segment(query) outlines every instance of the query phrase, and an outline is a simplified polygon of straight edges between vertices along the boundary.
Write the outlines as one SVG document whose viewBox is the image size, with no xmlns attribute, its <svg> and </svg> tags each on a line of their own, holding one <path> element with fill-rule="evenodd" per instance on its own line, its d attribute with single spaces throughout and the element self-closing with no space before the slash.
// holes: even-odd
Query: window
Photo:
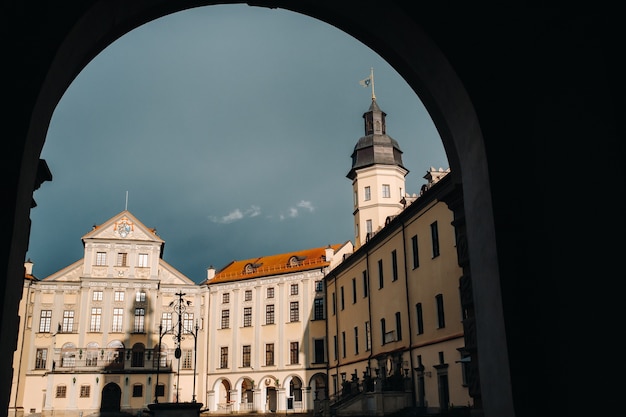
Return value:
<svg viewBox="0 0 626 417">
<path fill-rule="evenodd" d="M 368 285 L 367 272 L 365 269 L 362 273 L 363 289 L 363 296 L 364 298 L 368 296 Z"/>
<path fill-rule="evenodd" d="M 390 185 L 388 184 L 383 184 L 382 187 L 382 197 L 385 198 L 389 198 L 391 197 L 390 192 Z"/>
<path fill-rule="evenodd" d="M 143 268 L 148 267 L 148 254 L 144 254 L 140 253 L 139 255 L 138 253 L 138 267 Z"/>
<path fill-rule="evenodd" d="M 345 358 L 346 356 L 346 336 L 345 331 L 342 331 L 341 336 L 342 334 L 342 357 Z"/>
<path fill-rule="evenodd" d="M 165 395 L 165 384 L 161 383 L 160 382 L 156 388 L 156 392 L 155 396 L 158 397 L 164 397 Z"/>
<path fill-rule="evenodd" d="M 182 322 L 183 332 L 186 333 L 193 333 L 194 331 L 194 313 L 191 313 L 185 312 L 182 317 L 183 323 Z"/>
<path fill-rule="evenodd" d="M 444 328 L 445 326 L 444 308 L 443 303 L 443 295 L 441 294 L 436 295 L 437 316 L 437 320 L 438 328 Z"/>
<path fill-rule="evenodd" d="M 128 253 L 118 253 L 117 255 L 117 259 L 116 266 L 120 267 L 124 267 L 127 266 Z"/>
<path fill-rule="evenodd" d="M 80 390 L 80 397 L 83 398 L 89 398 L 90 396 L 90 386 L 88 385 L 81 385 Z"/>
<path fill-rule="evenodd" d="M 122 332 L 123 330 L 123 309 L 121 308 L 115 308 L 114 307 L 113 312 L 112 332 Z"/>
<path fill-rule="evenodd" d="M 56 398 L 66 398 L 67 388 L 65 385 L 58 385 L 56 388 Z"/>
<path fill-rule="evenodd" d="M 344 288 L 342 285 L 340 288 L 340 306 L 341 310 L 344 310 L 345 306 L 344 299 Z"/>
<path fill-rule="evenodd" d="M 142 344 L 138 344 L 133 346 L 132 352 L 131 363 L 131 367 L 144 367 L 144 358 L 145 350 Z"/>
<path fill-rule="evenodd" d="M 135 308 L 134 319 L 134 325 L 133 332 L 136 333 L 144 333 L 145 329 L 144 327 L 145 323 L 145 309 L 143 308 Z"/>
<path fill-rule="evenodd" d="M 364 200 L 367 201 L 371 200 L 371 188 L 370 186 L 366 186 L 365 188 L 364 186 Z"/>
<path fill-rule="evenodd" d="M 242 366 L 245 367 L 250 367 L 251 363 L 251 345 L 245 345 L 243 346 L 242 347 Z"/>
<path fill-rule="evenodd" d="M 397 254 L 396 250 L 393 250 L 391 254 L 392 258 L 392 281 L 397 281 L 398 279 L 398 269 L 397 258 Z"/>
<path fill-rule="evenodd" d="M 222 310 L 221 317 L 221 327 L 222 329 L 226 329 L 229 328 L 229 310 Z"/>
<path fill-rule="evenodd" d="M 370 323 L 371 322 L 367 321 L 365 323 L 365 350 L 368 351 L 371 349 L 371 334 Z"/>
<path fill-rule="evenodd" d="M 353 194 L 353 201 L 355 207 L 358 203 L 358 197 L 356 189 Z"/>
<path fill-rule="evenodd" d="M 422 304 L 417 302 L 416 306 L 416 310 L 417 328 L 417 334 L 423 334 L 424 332 L 423 317 Z"/>
<path fill-rule="evenodd" d="M 379 289 L 381 289 L 384 287 L 384 283 L 383 264 L 383 260 L 381 259 L 382 260 L 378 260 L 378 265 L 379 285 Z"/>
<path fill-rule="evenodd" d="M 270 324 L 274 324 L 275 315 L 274 314 L 274 305 L 272 304 L 268 305 L 266 305 L 266 315 L 265 324 L 269 325 Z"/>
<path fill-rule="evenodd" d="M 356 282 L 356 278 L 352 278 L 352 303 L 354 304 L 356 303 L 357 293 Z"/>
<path fill-rule="evenodd" d="M 251 301 L 252 299 L 252 290 L 246 290 L 244 294 L 244 301 Z"/>
<path fill-rule="evenodd" d="M 141 384 L 135 384 L 133 385 L 132 396 L 135 397 L 142 397 L 143 395 L 143 385 Z"/>
<path fill-rule="evenodd" d="M 336 297 L 334 291 L 332 294 L 332 314 L 335 315 L 336 313 Z"/>
<path fill-rule="evenodd" d="M 91 309 L 90 328 L 90 332 L 100 332 L 101 326 L 102 307 L 94 307 Z"/>
<path fill-rule="evenodd" d="M 324 290 L 324 284 L 323 280 L 319 280 L 315 282 L 315 291 L 318 292 L 323 292 Z"/>
<path fill-rule="evenodd" d="M 402 330 L 401 325 L 402 327 L 401 320 L 401 314 L 400 312 L 396 312 L 395 314 L 396 328 L 396 340 L 398 341 L 402 340 Z"/>
<path fill-rule="evenodd" d="M 193 367 L 193 350 L 189 349 L 186 349 L 181 352 L 182 363 L 181 361 L 181 368 L 184 369 L 192 369 Z"/>
<path fill-rule="evenodd" d="M 161 322 L 161 330 L 165 332 L 171 332 L 173 325 L 173 313 L 171 312 L 164 312 L 162 313 Z"/>
<path fill-rule="evenodd" d="M 413 270 L 419 267 L 418 243 L 418 238 L 416 234 L 411 238 L 412 244 L 412 250 L 413 266 Z"/>
<path fill-rule="evenodd" d="M 431 230 L 432 248 L 432 257 L 434 258 L 439 256 L 440 254 L 439 242 L 438 235 L 438 226 L 436 221 L 430 225 Z"/>
<path fill-rule="evenodd" d="M 107 256 L 106 252 L 97 252 L 96 255 L 96 266 L 106 266 L 107 264 Z"/>
<path fill-rule="evenodd" d="M 315 339 L 314 342 L 314 363 L 318 364 L 323 363 L 325 362 L 324 345 L 324 339 Z"/>
<path fill-rule="evenodd" d="M 371 237 L 371 235 L 373 231 L 373 226 L 372 221 L 373 220 L 370 219 L 366 220 L 366 230 L 368 237 Z"/>
<path fill-rule="evenodd" d="M 274 298 L 274 287 L 269 287 L 267 288 L 267 292 L 266 294 L 267 298 Z"/>
<path fill-rule="evenodd" d="M 295 322 L 299 321 L 299 302 L 295 301 L 296 302 L 290 302 L 290 320 L 291 322 Z"/>
<path fill-rule="evenodd" d="M 299 362 L 299 342 L 291 342 L 290 345 L 290 364 L 298 364 Z"/>
<path fill-rule="evenodd" d="M 337 335 L 334 335 L 333 338 L 333 342 L 334 360 L 337 360 L 338 358 L 338 342 Z"/>
<path fill-rule="evenodd" d="M 115 291 L 114 294 L 114 301 L 115 301 L 119 302 L 124 301 L 125 292 L 123 291 Z"/>
<path fill-rule="evenodd" d="M 222 368 L 223 369 L 228 367 L 228 347 L 221 347 L 220 358 L 220 368 Z"/>
<path fill-rule="evenodd" d="M 52 310 L 42 310 L 40 313 L 40 321 L 39 332 L 44 333 L 50 333 L 51 323 Z"/>
<path fill-rule="evenodd" d="M 381 318 L 380 320 L 381 330 L 382 343 L 383 345 L 385 344 L 386 336 L 386 322 L 385 318 Z"/>
<path fill-rule="evenodd" d="M 36 350 L 35 363 L 35 369 L 46 369 L 47 358 L 47 354 L 48 350 L 44 348 L 39 348 Z"/>
<path fill-rule="evenodd" d="M 95 301 L 102 301 L 103 299 L 103 291 L 97 290 L 99 291 L 94 291 L 92 295 L 92 300 Z"/>
<path fill-rule="evenodd" d="M 138 302 L 145 302 L 146 300 L 146 293 L 142 291 L 138 292 L 137 291 L 135 301 Z"/>
<path fill-rule="evenodd" d="M 274 345 L 273 343 L 269 343 L 265 345 L 265 365 L 268 366 L 273 366 L 274 364 Z"/>
<path fill-rule="evenodd" d="M 298 295 L 299 291 L 299 287 L 298 284 L 291 284 L 290 289 L 290 295 Z"/>
<path fill-rule="evenodd" d="M 322 298 L 317 298 L 315 299 L 314 300 L 314 320 L 323 320 L 324 318 L 324 299 Z"/>
<path fill-rule="evenodd" d="M 250 327 L 252 324 L 252 308 L 250 307 L 246 307 L 244 308 L 243 319 L 243 326 L 246 327 Z"/>
<path fill-rule="evenodd" d="M 229 303 L 230 299 L 230 293 L 226 293 L 222 294 L 222 303 Z"/>
<path fill-rule="evenodd" d="M 358 328 L 356 325 L 354 328 L 354 336 L 355 350 L 355 354 L 358 355 L 359 353 Z"/>
</svg>

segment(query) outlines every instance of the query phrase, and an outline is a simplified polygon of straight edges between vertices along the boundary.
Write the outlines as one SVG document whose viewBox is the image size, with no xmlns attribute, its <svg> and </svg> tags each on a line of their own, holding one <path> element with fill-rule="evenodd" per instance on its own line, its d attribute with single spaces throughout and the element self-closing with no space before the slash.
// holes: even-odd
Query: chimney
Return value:
<svg viewBox="0 0 626 417">
<path fill-rule="evenodd" d="M 331 262 L 334 254 L 334 250 L 332 249 L 330 243 L 327 248 L 325 250 L 325 258 L 326 262 Z"/>
<path fill-rule="evenodd" d="M 29 259 L 24 263 L 25 271 L 25 275 L 31 275 L 32 277 L 32 272 L 34 263 Z"/>
<path fill-rule="evenodd" d="M 215 268 L 211 265 L 207 270 L 207 280 L 210 280 L 214 278 L 216 273 L 216 272 Z"/>
</svg>

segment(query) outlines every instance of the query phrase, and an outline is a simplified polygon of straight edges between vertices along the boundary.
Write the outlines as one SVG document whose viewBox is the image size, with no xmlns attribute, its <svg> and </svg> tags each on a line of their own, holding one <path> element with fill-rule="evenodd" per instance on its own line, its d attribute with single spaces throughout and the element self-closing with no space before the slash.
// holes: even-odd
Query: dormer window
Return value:
<svg viewBox="0 0 626 417">
<path fill-rule="evenodd" d="M 263 264 L 261 263 L 249 263 L 245 265 L 244 269 L 244 273 L 246 273 L 247 274 L 256 272 L 257 268 L 258 268 Z"/>
<path fill-rule="evenodd" d="M 292 256 L 289 258 L 288 265 L 288 266 L 293 267 L 301 265 L 301 263 L 305 258 L 306 260 L 306 256 Z"/>
</svg>

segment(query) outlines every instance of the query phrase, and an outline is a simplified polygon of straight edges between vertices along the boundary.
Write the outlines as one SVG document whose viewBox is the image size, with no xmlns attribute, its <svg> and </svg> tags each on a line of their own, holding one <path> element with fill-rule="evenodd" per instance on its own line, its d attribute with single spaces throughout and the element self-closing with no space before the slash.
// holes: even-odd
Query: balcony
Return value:
<svg viewBox="0 0 626 417">
<path fill-rule="evenodd" d="M 98 372 L 107 373 L 126 372 L 130 371 L 147 373 L 166 372 L 172 372 L 172 361 L 167 358 L 173 356 L 173 354 L 161 353 L 161 361 L 156 360 L 159 352 L 151 349 L 140 352 L 135 352 L 125 349 L 113 349 L 89 350 L 85 351 L 81 349 L 55 349 L 51 359 L 51 372 L 58 373 L 78 373 Z M 40 363 L 37 369 L 41 369 Z"/>
</svg>

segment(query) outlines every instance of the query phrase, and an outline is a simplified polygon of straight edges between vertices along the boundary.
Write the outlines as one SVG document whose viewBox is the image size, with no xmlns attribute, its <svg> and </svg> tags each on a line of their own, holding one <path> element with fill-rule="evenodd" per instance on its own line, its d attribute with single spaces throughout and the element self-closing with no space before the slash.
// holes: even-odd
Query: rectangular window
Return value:
<svg viewBox="0 0 626 417">
<path fill-rule="evenodd" d="M 417 235 L 415 235 L 411 238 L 412 244 L 412 251 L 413 269 L 415 269 L 419 267 L 418 243 L 418 239 Z"/>
<path fill-rule="evenodd" d="M 96 266 L 106 266 L 107 264 L 107 253 L 105 252 L 97 252 L 96 255 Z"/>
<path fill-rule="evenodd" d="M 252 290 L 246 290 L 244 294 L 244 301 L 251 301 L 252 299 Z"/>
<path fill-rule="evenodd" d="M 443 301 L 443 295 L 441 294 L 436 295 L 437 316 L 437 320 L 438 328 L 444 328 L 445 326 L 444 308 Z"/>
<path fill-rule="evenodd" d="M 142 253 L 138 254 L 138 267 L 143 268 L 149 267 L 148 266 L 148 254 L 145 254 Z"/>
<path fill-rule="evenodd" d="M 397 254 L 396 250 L 393 250 L 391 254 L 392 258 L 392 281 L 397 281 L 398 279 L 398 271 Z"/>
<path fill-rule="evenodd" d="M 65 310 L 63 313 L 63 319 L 61 331 L 64 333 L 72 333 L 73 331 L 74 319 L 74 311 L 72 310 Z"/>
<path fill-rule="evenodd" d="M 367 201 L 371 200 L 371 190 L 370 186 L 366 186 L 365 188 L 364 186 L 364 200 Z"/>
<path fill-rule="evenodd" d="M 324 284 L 323 280 L 319 280 L 315 282 L 315 291 L 318 292 L 323 292 L 324 290 Z"/>
<path fill-rule="evenodd" d="M 229 303 L 230 299 L 230 293 L 226 293 L 222 294 L 222 303 Z"/>
<path fill-rule="evenodd" d="M 332 314 L 335 315 L 336 313 L 336 297 L 334 291 L 332 294 Z"/>
<path fill-rule="evenodd" d="M 171 312 L 164 312 L 162 313 L 161 322 L 161 331 L 170 333 L 173 327 L 173 313 Z"/>
<path fill-rule="evenodd" d="M 416 309 L 417 329 L 417 334 L 423 334 L 424 332 L 423 316 L 422 305 L 421 303 L 417 303 L 416 305 Z"/>
<path fill-rule="evenodd" d="M 324 318 L 324 299 L 322 298 L 317 298 L 315 299 L 314 300 L 314 320 L 323 320 Z"/>
<path fill-rule="evenodd" d="M 364 298 L 368 297 L 368 285 L 367 272 L 365 269 L 362 273 L 363 289 L 363 296 Z"/>
<path fill-rule="evenodd" d="M 251 327 L 252 323 L 252 308 L 250 307 L 244 307 L 243 318 L 243 326 L 246 327 Z"/>
<path fill-rule="evenodd" d="M 386 322 L 385 318 L 381 318 L 380 320 L 381 330 L 382 343 L 383 345 L 385 344 L 386 336 Z"/>
<path fill-rule="evenodd" d="M 115 291 L 114 294 L 114 301 L 120 302 L 124 301 L 125 293 L 124 291 Z"/>
<path fill-rule="evenodd" d="M 356 278 L 352 278 L 352 303 L 355 304 L 357 299 L 357 293 L 356 282 Z"/>
<path fill-rule="evenodd" d="M 381 289 L 384 287 L 384 283 L 383 264 L 383 260 L 381 259 L 382 260 L 378 260 L 378 265 L 379 285 L 379 289 Z"/>
<path fill-rule="evenodd" d="M 120 267 L 124 267 L 127 266 L 128 253 L 118 253 L 117 256 L 117 261 L 116 266 Z"/>
<path fill-rule="evenodd" d="M 189 334 L 193 334 L 195 330 L 194 315 L 194 313 L 190 313 L 185 312 L 183 315 L 182 319 L 183 321 L 182 325 L 183 329 L 183 332 Z"/>
<path fill-rule="evenodd" d="M 401 318 L 401 314 L 400 312 L 396 312 L 395 314 L 396 328 L 396 339 L 397 341 L 401 341 L 402 339 L 402 329 Z"/>
<path fill-rule="evenodd" d="M 38 348 L 36 351 L 35 369 L 46 369 L 47 358 L 47 354 L 48 350 L 44 348 Z"/>
<path fill-rule="evenodd" d="M 220 368 L 223 369 L 227 368 L 228 366 L 228 347 L 221 347 L 220 360 Z"/>
<path fill-rule="evenodd" d="M 66 398 L 67 387 L 64 385 L 58 385 L 56 389 L 56 398 Z"/>
<path fill-rule="evenodd" d="M 438 226 L 436 221 L 430 225 L 431 230 L 432 248 L 432 257 L 434 258 L 439 256 L 440 254 L 439 242 L 438 235 Z"/>
<path fill-rule="evenodd" d="M 250 367 L 251 363 L 251 345 L 245 345 L 243 346 L 242 347 L 242 366 L 245 367 Z"/>
<path fill-rule="evenodd" d="M 340 306 L 341 310 L 343 310 L 345 309 L 344 296 L 344 288 L 342 285 L 340 288 Z"/>
<path fill-rule="evenodd" d="M 290 364 L 298 364 L 299 362 L 299 342 L 290 342 Z"/>
<path fill-rule="evenodd" d="M 346 356 L 346 336 L 345 331 L 342 331 L 341 335 L 342 337 L 342 357 L 345 358 Z"/>
<path fill-rule="evenodd" d="M 338 358 L 338 342 L 337 335 L 334 335 L 333 338 L 333 342 L 334 360 L 336 361 Z"/>
<path fill-rule="evenodd" d="M 273 366 L 274 364 L 274 344 L 272 343 L 268 343 L 267 345 L 266 343 L 265 354 L 265 365 L 268 366 Z"/>
<path fill-rule="evenodd" d="M 373 224 L 371 219 L 367 219 L 369 220 L 366 220 L 366 232 L 369 238 L 370 237 L 371 237 L 373 230 Z"/>
<path fill-rule="evenodd" d="M 123 309 L 121 308 L 115 308 L 114 307 L 113 312 L 112 332 L 122 332 L 123 330 Z"/>
<path fill-rule="evenodd" d="M 356 325 L 354 328 L 354 336 L 355 350 L 355 354 L 358 355 L 359 353 L 359 347 L 358 332 L 358 328 Z"/>
<path fill-rule="evenodd" d="M 99 291 L 94 291 L 92 295 L 92 300 L 95 301 L 102 301 L 103 299 L 103 291 L 101 291 L 97 290 Z"/>
<path fill-rule="evenodd" d="M 226 329 L 229 328 L 229 310 L 222 310 L 221 315 L 221 327 L 222 329 Z"/>
<path fill-rule="evenodd" d="M 324 345 L 324 339 L 315 339 L 314 342 L 314 363 L 318 364 L 325 363 Z"/>
<path fill-rule="evenodd" d="M 269 304 L 271 305 L 266 305 L 266 323 L 264 323 L 268 325 L 270 324 L 274 324 L 275 316 L 275 309 L 273 304 Z"/>
<path fill-rule="evenodd" d="M 135 397 L 142 397 L 143 395 L 143 385 L 139 384 L 135 384 L 133 385 L 132 396 Z"/>
<path fill-rule="evenodd" d="M 145 302 L 146 300 L 146 293 L 142 291 L 136 293 L 135 301 L 138 302 Z"/>
<path fill-rule="evenodd" d="M 145 309 L 143 308 L 135 308 L 134 319 L 134 327 L 133 329 L 134 333 L 144 333 L 145 329 L 144 327 L 145 321 Z"/>
<path fill-rule="evenodd" d="M 90 396 L 90 386 L 88 385 L 81 385 L 80 390 L 80 398 L 89 398 Z"/>
<path fill-rule="evenodd" d="M 145 353 L 143 349 L 141 350 L 133 350 L 132 352 L 131 363 L 131 367 L 144 367 L 144 355 Z"/>
<path fill-rule="evenodd" d="M 298 295 L 299 291 L 299 287 L 298 284 L 291 284 L 290 289 L 290 295 Z"/>
<path fill-rule="evenodd" d="M 266 293 L 267 298 L 274 298 L 274 287 L 268 287 L 267 290 L 267 295 Z"/>
<path fill-rule="evenodd" d="M 389 198 L 391 197 L 390 192 L 390 185 L 388 184 L 382 184 L 382 197 L 385 198 Z"/>
<path fill-rule="evenodd" d="M 371 332 L 370 323 L 371 322 L 367 321 L 365 323 L 365 350 L 368 351 L 371 349 Z"/>
<path fill-rule="evenodd" d="M 290 302 L 290 322 L 298 322 L 299 320 L 299 302 L 295 301 L 296 302 Z"/>
<path fill-rule="evenodd" d="M 181 359 L 182 357 L 181 368 L 184 369 L 193 369 L 193 350 L 189 349 L 182 350 L 182 354 Z"/>
<path fill-rule="evenodd" d="M 99 307 L 94 307 L 91 309 L 90 328 L 90 332 L 100 332 L 101 327 L 101 323 L 102 309 Z"/>
</svg>

